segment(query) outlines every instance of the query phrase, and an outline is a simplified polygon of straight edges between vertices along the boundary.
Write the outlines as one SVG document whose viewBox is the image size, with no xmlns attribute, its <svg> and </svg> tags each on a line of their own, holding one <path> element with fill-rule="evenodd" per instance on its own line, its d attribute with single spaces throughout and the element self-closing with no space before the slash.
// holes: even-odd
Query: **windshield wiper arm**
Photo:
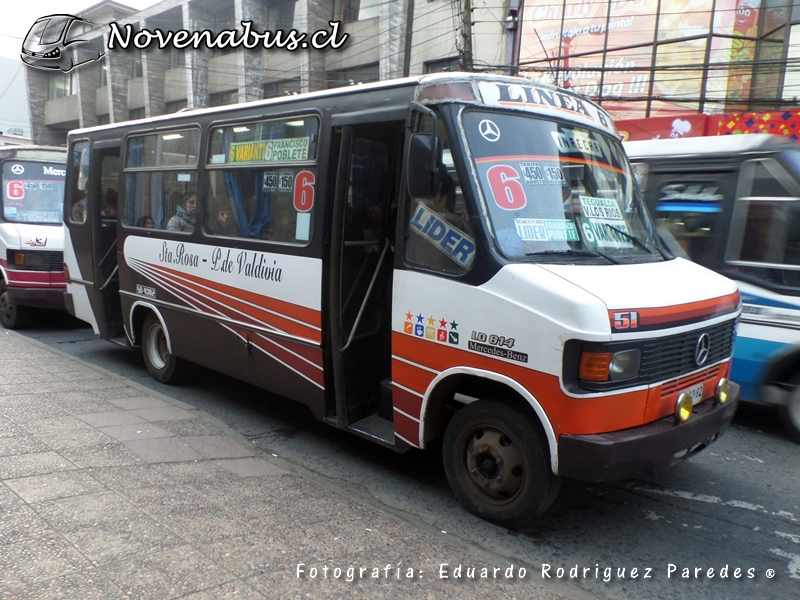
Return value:
<svg viewBox="0 0 800 600">
<path fill-rule="evenodd" d="M 614 264 L 621 264 L 617 260 L 601 252 L 595 250 L 591 251 L 570 249 L 565 250 L 554 250 L 526 253 L 526 256 L 558 255 L 567 256 L 601 257 Z"/>
<path fill-rule="evenodd" d="M 613 226 L 608 223 L 602 223 L 607 227 L 620 234 L 626 237 L 632 241 L 637 245 L 646 251 L 652 254 L 652 250 L 649 249 L 646 242 L 635 236 L 623 230 Z M 659 253 L 665 261 L 669 259 L 669 258 L 656 244 L 651 244 Z"/>
</svg>

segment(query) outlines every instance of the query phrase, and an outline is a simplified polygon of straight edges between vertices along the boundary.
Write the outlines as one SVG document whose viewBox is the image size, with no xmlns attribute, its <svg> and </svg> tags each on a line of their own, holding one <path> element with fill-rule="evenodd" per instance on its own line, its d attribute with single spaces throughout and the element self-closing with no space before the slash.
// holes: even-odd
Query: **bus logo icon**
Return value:
<svg viewBox="0 0 800 600">
<path fill-rule="evenodd" d="M 14 164 L 11 168 L 12 173 L 16 175 L 20 175 L 24 173 L 25 169 L 24 168 L 21 164 Z"/>
</svg>

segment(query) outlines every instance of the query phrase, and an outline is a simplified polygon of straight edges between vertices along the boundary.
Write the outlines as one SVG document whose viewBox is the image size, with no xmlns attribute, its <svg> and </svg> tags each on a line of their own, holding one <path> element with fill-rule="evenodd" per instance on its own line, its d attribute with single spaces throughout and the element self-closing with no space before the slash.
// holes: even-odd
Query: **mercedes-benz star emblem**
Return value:
<svg viewBox="0 0 800 600">
<path fill-rule="evenodd" d="M 16 175 L 20 175 L 24 173 L 24 167 L 20 164 L 14 164 L 11 168 L 12 173 Z"/>
<path fill-rule="evenodd" d="M 492 121 L 488 119 L 483 119 L 479 124 L 479 132 L 487 141 L 491 142 L 495 142 L 499 140 L 500 136 L 500 131 L 498 126 Z"/>
<path fill-rule="evenodd" d="M 700 366 L 706 363 L 709 356 L 710 346 L 710 339 L 707 333 L 703 333 L 698 338 L 695 349 L 694 358 L 696 365 Z"/>
</svg>

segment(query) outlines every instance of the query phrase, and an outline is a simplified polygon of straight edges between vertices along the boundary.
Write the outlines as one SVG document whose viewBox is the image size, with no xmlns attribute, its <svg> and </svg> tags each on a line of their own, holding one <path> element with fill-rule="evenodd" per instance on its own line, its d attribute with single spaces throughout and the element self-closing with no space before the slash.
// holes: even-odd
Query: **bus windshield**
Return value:
<svg viewBox="0 0 800 600">
<path fill-rule="evenodd" d="M 4 220 L 9 222 L 47 224 L 60 224 L 65 183 L 65 168 L 64 164 L 11 160 L 3 162 L 2 173 L 3 177 L 2 194 L 2 212 Z"/>
<path fill-rule="evenodd" d="M 497 245 L 501 252 L 510 259 L 535 260 L 584 260 L 602 257 L 614 262 L 637 262 L 662 260 L 662 254 L 654 238 L 651 223 L 644 209 L 621 145 L 605 135 L 571 123 L 540 119 L 526 115 L 470 110 L 463 114 L 462 121 L 472 158 L 486 202 Z"/>
</svg>

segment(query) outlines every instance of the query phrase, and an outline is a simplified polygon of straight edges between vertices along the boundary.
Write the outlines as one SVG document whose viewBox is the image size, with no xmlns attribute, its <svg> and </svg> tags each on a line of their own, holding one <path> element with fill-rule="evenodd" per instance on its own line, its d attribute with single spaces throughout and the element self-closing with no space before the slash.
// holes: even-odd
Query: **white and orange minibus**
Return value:
<svg viewBox="0 0 800 600">
<path fill-rule="evenodd" d="M 468 74 L 417 77 L 181 113 L 71 132 L 65 212 L 68 304 L 72 313 L 92 324 L 97 335 L 142 351 L 149 373 L 162 383 L 178 380 L 189 363 L 237 377 L 307 405 L 319 420 L 402 452 L 442 438 L 445 470 L 456 496 L 471 512 L 508 527 L 525 527 L 553 503 L 562 476 L 599 482 L 660 472 L 709 445 L 726 429 L 736 408 L 739 387 L 727 379 L 740 300 L 735 284 L 689 261 L 671 256 L 658 241 L 610 117 L 599 107 L 574 93 L 516 78 Z M 88 198 L 88 219 L 74 219 L 71 207 Z M 118 217 L 102 214 L 107 196 L 118 197 Z"/>
</svg>

